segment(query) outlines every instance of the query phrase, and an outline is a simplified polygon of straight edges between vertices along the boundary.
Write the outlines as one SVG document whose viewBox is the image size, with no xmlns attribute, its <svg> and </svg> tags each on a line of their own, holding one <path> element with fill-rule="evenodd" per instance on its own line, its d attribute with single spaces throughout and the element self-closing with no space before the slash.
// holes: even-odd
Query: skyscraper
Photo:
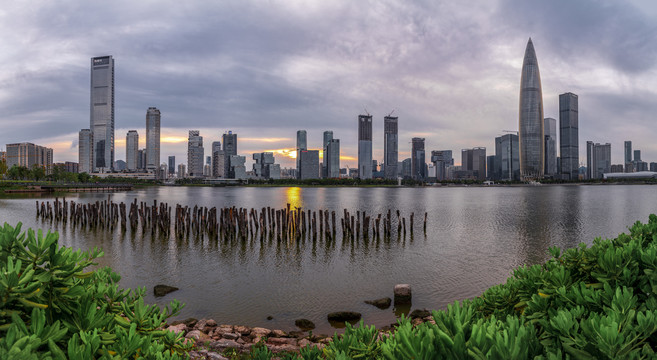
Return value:
<svg viewBox="0 0 657 360">
<path fill-rule="evenodd" d="M 326 162 L 325 164 L 327 172 L 326 178 L 338 178 L 340 175 L 340 139 L 331 139 L 328 143 L 325 151 L 325 156 Z"/>
<path fill-rule="evenodd" d="M 176 170 L 175 167 L 176 165 L 175 156 L 168 156 L 168 171 L 170 176 L 172 176 L 174 175 Z"/>
<path fill-rule="evenodd" d="M 114 62 L 112 56 L 103 56 L 91 58 L 91 80 L 90 103 L 90 128 L 93 134 L 93 172 L 102 172 L 111 171 L 114 163 Z"/>
<path fill-rule="evenodd" d="M 138 169 L 139 157 L 138 159 L 139 153 L 139 136 L 137 130 L 129 130 L 126 136 L 126 169 L 129 171 L 135 171 Z"/>
<path fill-rule="evenodd" d="M 426 172 L 425 149 L 425 138 L 414 137 L 412 139 L 411 170 L 413 179 L 417 180 L 422 181 L 426 179 Z"/>
<path fill-rule="evenodd" d="M 53 169 L 53 149 L 34 144 L 32 143 L 24 142 L 22 143 L 6 144 L 6 165 L 8 169 L 12 168 L 14 166 L 22 166 L 31 169 L 36 166 L 43 168 L 46 175 L 51 174 Z"/>
<path fill-rule="evenodd" d="M 79 173 L 91 173 L 93 169 L 93 132 L 89 129 L 82 129 L 79 133 Z"/>
<path fill-rule="evenodd" d="M 307 150 L 307 134 L 306 130 L 297 130 L 296 151 L 297 178 L 301 180 L 301 152 Z"/>
<path fill-rule="evenodd" d="M 148 172 L 156 172 L 160 165 L 160 123 L 161 117 L 160 110 L 154 107 L 149 107 L 146 116 L 146 153 L 147 161 L 146 168 Z"/>
<path fill-rule="evenodd" d="M 447 167 L 453 165 L 452 150 L 439 150 L 431 152 L 431 161 L 434 165 L 436 172 L 436 177 L 437 181 L 447 180 Z"/>
<path fill-rule="evenodd" d="M 358 120 L 358 163 L 359 179 L 372 179 L 372 115 L 359 115 Z"/>
<path fill-rule="evenodd" d="M 556 120 L 552 118 L 544 118 L 544 157 L 545 155 L 544 164 L 544 175 L 549 176 L 553 176 L 557 175 L 557 137 Z"/>
<path fill-rule="evenodd" d="M 594 143 L 591 141 L 587 141 L 587 179 L 598 179 L 603 178 L 603 174 L 611 172 L 611 144 L 607 143 L 606 144 Z"/>
<path fill-rule="evenodd" d="M 203 177 L 203 164 L 204 156 L 203 139 L 198 130 L 190 130 L 188 138 L 188 153 L 187 170 L 189 177 Z"/>
<path fill-rule="evenodd" d="M 519 155 L 519 142 L 518 135 L 514 134 L 506 134 L 495 138 L 495 158 L 493 171 L 496 180 L 512 181 L 513 180 L 520 180 Z"/>
<path fill-rule="evenodd" d="M 299 179 L 315 179 L 319 178 L 319 150 L 301 150 L 298 154 L 299 162 L 299 169 L 298 173 Z"/>
<path fill-rule="evenodd" d="M 559 121 L 560 157 L 561 169 L 559 170 L 563 179 L 568 180 L 577 180 L 579 177 L 579 152 L 578 129 L 578 95 L 569 92 L 559 95 Z"/>
<path fill-rule="evenodd" d="M 625 141 L 624 144 L 624 165 L 627 166 L 627 164 L 633 163 L 632 162 L 632 141 Z"/>
<path fill-rule="evenodd" d="M 224 168 L 223 177 L 228 178 L 235 178 L 235 174 L 232 170 L 231 160 L 231 156 L 237 156 L 237 134 L 233 134 L 232 131 L 227 131 L 229 132 L 223 134 L 222 138 L 223 144 Z"/>
<path fill-rule="evenodd" d="M 461 170 L 466 173 L 467 173 L 467 177 L 474 178 L 478 180 L 485 180 L 486 176 L 486 147 L 477 147 L 472 149 L 462 149 L 462 159 Z"/>
<path fill-rule="evenodd" d="M 533 44 L 530 38 L 527 44 L 523 62 L 520 89 L 519 116 L 520 171 L 522 180 L 541 179 L 544 174 L 544 132 L 542 91 L 540 77 L 539 68 L 536 55 Z"/>
<path fill-rule="evenodd" d="M 328 169 L 327 165 L 328 161 L 328 153 L 327 148 L 329 143 L 333 138 L 333 131 L 325 131 L 323 135 L 323 149 L 322 170 L 322 178 L 325 178 L 329 177 L 328 174 Z"/>
<path fill-rule="evenodd" d="M 387 179 L 397 179 L 398 147 L 398 117 L 386 116 L 384 120 L 384 177 Z"/>
</svg>

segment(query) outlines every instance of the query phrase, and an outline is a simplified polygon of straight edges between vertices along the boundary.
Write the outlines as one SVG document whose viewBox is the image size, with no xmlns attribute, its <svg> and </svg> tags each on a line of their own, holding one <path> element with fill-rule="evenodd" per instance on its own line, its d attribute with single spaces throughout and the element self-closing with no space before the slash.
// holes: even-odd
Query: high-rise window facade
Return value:
<svg viewBox="0 0 657 360">
<path fill-rule="evenodd" d="M 146 114 L 146 169 L 150 172 L 154 172 L 160 167 L 160 137 L 161 115 L 160 110 L 154 107 L 149 107 Z"/>
<path fill-rule="evenodd" d="M 557 138 L 556 119 L 550 118 L 544 118 L 544 154 L 545 158 L 544 163 L 544 175 L 552 177 L 557 175 Z"/>
<path fill-rule="evenodd" d="M 519 123 L 520 167 L 521 176 L 523 180 L 530 180 L 542 178 L 544 174 L 544 125 L 542 91 L 539 68 L 535 51 L 532 41 L 529 39 L 525 52 L 522 69 L 520 90 Z"/>
<path fill-rule="evenodd" d="M 372 115 L 359 115 L 358 120 L 358 176 L 362 179 L 372 179 Z"/>
<path fill-rule="evenodd" d="M 126 136 L 126 167 L 128 171 L 136 171 L 139 167 L 139 136 L 137 130 L 130 130 Z"/>
<path fill-rule="evenodd" d="M 385 179 L 395 179 L 398 175 L 397 162 L 398 164 L 398 117 L 386 116 L 384 119 L 384 168 L 383 170 Z"/>
<path fill-rule="evenodd" d="M 579 152 L 578 129 L 578 95 L 569 92 L 559 95 L 559 127 L 561 178 L 568 180 L 577 180 L 579 177 Z"/>
<path fill-rule="evenodd" d="M 91 173 L 93 170 L 93 132 L 89 129 L 82 129 L 79 133 L 79 142 L 78 146 L 79 156 L 79 173 Z"/>
<path fill-rule="evenodd" d="M 103 56 L 91 58 L 90 124 L 90 128 L 93 134 L 93 172 L 102 172 L 111 171 L 113 167 L 115 151 L 114 144 L 114 99 L 114 59 L 110 56 Z"/>
<path fill-rule="evenodd" d="M 204 156 L 203 139 L 198 130 L 190 130 L 188 138 L 188 158 L 187 171 L 189 177 L 203 177 L 203 167 Z"/>
</svg>

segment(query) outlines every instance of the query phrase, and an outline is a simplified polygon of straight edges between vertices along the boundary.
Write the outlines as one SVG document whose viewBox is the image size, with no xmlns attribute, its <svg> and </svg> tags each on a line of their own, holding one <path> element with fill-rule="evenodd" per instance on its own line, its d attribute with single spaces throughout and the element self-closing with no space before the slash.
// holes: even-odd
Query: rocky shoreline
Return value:
<svg viewBox="0 0 657 360">
<path fill-rule="evenodd" d="M 298 353 L 301 348 L 308 346 L 321 349 L 333 339 L 329 336 L 312 334 L 312 331 L 294 331 L 286 332 L 281 330 L 256 327 L 218 324 L 214 319 L 203 319 L 199 320 L 191 318 L 183 321 L 175 321 L 165 329 L 178 333 L 182 332 L 185 338 L 194 340 L 195 346 L 189 354 L 192 359 L 230 360 L 223 355 L 232 350 L 235 354 L 245 354 L 250 352 L 252 347 L 259 343 L 265 346 L 274 354 L 289 353 Z M 425 310 L 417 310 L 410 314 L 414 326 L 425 322 L 435 323 L 430 313 Z M 378 330 L 383 334 L 393 330 L 396 324 L 392 324 Z"/>
</svg>

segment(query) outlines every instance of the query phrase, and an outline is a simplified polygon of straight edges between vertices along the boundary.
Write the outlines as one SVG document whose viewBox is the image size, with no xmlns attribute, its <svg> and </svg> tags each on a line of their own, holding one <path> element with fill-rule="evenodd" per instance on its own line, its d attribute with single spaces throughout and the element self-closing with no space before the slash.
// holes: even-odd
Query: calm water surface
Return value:
<svg viewBox="0 0 657 360">
<path fill-rule="evenodd" d="M 110 195 L 114 202 L 146 201 L 152 205 L 153 199 L 175 205 L 260 208 L 269 206 L 283 209 L 287 204 L 313 210 L 326 209 L 341 213 L 345 208 L 354 213 L 358 210 L 373 214 L 399 209 L 404 217 L 416 213 L 415 235 L 376 241 L 328 241 L 279 242 L 275 240 L 220 241 L 191 237 L 186 241 L 128 231 L 84 230 L 35 219 L 35 198 L 0 199 L 0 221 L 14 225 L 20 221 L 27 227 L 59 231 L 61 244 L 86 250 L 96 246 L 104 249 L 105 255 L 99 262 L 121 273 L 123 287 L 147 286 L 149 301 L 163 305 L 175 298 L 187 304 L 179 317 L 215 318 L 219 323 L 238 324 L 293 330 L 295 318 L 308 318 L 317 324 L 316 333 L 331 333 L 335 331 L 326 320 L 326 313 L 346 310 L 362 312 L 365 323 L 381 326 L 395 322 L 394 309 L 380 310 L 362 301 L 391 296 L 396 283 L 411 283 L 413 290 L 413 308 L 439 309 L 456 300 L 477 296 L 488 287 L 504 282 L 514 267 L 545 261 L 549 246 L 572 247 L 581 242 L 590 244 L 595 237 L 615 237 L 637 221 L 646 222 L 650 213 L 657 213 L 657 187 L 646 185 L 580 186 L 412 188 L 244 188 L 155 187 Z M 180 290 L 158 299 L 152 296 L 152 287 L 159 283 L 177 286 Z M 93 202 L 107 198 L 108 194 L 68 194 L 68 199 L 78 202 Z M 423 212 L 429 212 L 427 235 L 422 232 Z"/>
</svg>

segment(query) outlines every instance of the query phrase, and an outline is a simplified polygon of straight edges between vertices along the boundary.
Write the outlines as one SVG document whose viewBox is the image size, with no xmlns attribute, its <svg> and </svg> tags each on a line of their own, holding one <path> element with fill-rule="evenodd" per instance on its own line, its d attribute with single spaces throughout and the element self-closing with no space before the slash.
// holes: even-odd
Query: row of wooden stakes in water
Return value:
<svg viewBox="0 0 657 360">
<path fill-rule="evenodd" d="M 329 240 L 334 239 L 338 230 L 336 211 L 323 210 L 313 211 L 309 209 L 293 208 L 289 203 L 282 210 L 264 206 L 261 210 L 232 207 L 221 208 L 196 206 L 192 207 L 176 205 L 173 220 L 173 231 L 177 237 L 205 234 L 211 237 L 231 238 L 272 237 L 279 239 L 301 239 L 307 236 L 324 237 Z M 54 202 L 36 202 L 37 217 L 64 222 L 70 222 L 77 226 L 95 228 L 99 227 L 112 229 L 120 225 L 124 229 L 128 224 L 133 231 L 141 225 L 142 231 L 158 232 L 169 235 L 172 229 L 172 207 L 162 201 L 159 205 L 155 199 L 152 207 L 136 199 L 127 206 L 123 203 L 114 203 L 109 196 L 107 200 L 81 204 L 56 198 Z M 380 237 L 382 231 L 385 238 L 393 235 L 393 214 L 391 210 L 373 217 L 362 211 L 353 214 L 344 208 L 339 218 L 342 237 L 354 239 L 367 238 L 371 236 Z M 396 209 L 396 228 L 398 236 L 407 232 L 406 218 Z M 409 219 L 409 229 L 412 236 L 414 230 L 415 216 L 412 212 Z M 427 213 L 424 212 L 423 231 L 426 236 Z"/>
</svg>

